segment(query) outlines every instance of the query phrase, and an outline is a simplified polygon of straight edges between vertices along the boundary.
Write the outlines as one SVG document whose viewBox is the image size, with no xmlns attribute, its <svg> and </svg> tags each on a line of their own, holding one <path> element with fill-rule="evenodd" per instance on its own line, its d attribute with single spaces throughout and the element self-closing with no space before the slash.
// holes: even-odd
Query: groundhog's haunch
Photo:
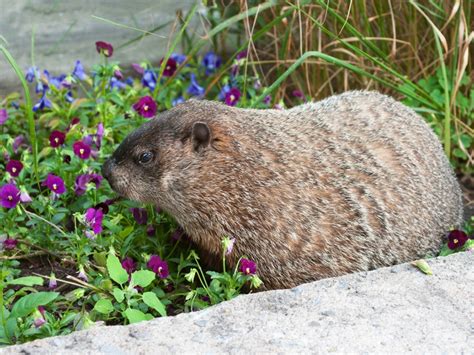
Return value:
<svg viewBox="0 0 474 355">
<path fill-rule="evenodd" d="M 436 136 L 419 115 L 391 98 L 374 92 L 358 92 L 354 91 L 287 110 L 259 110 L 232 108 L 216 102 L 190 100 L 177 106 L 145 124 L 127 137 L 103 168 L 104 175 L 118 193 L 133 200 L 156 204 L 171 214 L 184 229 L 194 243 L 212 259 L 221 259 L 221 241 L 223 236 L 236 237 L 236 243 L 228 262 L 233 266 L 242 254 L 255 261 L 266 289 L 286 288 L 310 281 L 404 262 L 438 252 L 444 233 L 462 223 L 462 202 L 460 189 L 449 163 Z"/>
</svg>

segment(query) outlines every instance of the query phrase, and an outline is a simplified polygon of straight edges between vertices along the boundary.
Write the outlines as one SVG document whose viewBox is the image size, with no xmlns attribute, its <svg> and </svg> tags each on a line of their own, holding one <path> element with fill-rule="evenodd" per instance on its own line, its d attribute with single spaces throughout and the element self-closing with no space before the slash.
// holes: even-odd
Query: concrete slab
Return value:
<svg viewBox="0 0 474 355">
<path fill-rule="evenodd" d="M 428 261 L 434 274 L 427 276 L 408 264 L 314 282 L 289 290 L 272 291 L 242 296 L 203 311 L 155 320 L 127 326 L 102 327 L 74 333 L 68 336 L 45 339 L 3 349 L 0 353 L 9 354 L 105 354 L 216 353 L 406 353 L 474 353 L 474 253 L 467 252 Z"/>
<path fill-rule="evenodd" d="M 32 33 L 35 33 L 34 63 L 38 68 L 49 70 L 52 75 L 67 74 L 72 72 L 76 60 L 80 59 L 88 71 L 92 65 L 101 62 L 94 45 L 99 39 L 114 44 L 115 50 L 112 60 L 121 62 L 126 69 L 131 62 L 146 60 L 156 64 L 166 52 L 177 30 L 173 30 L 173 23 L 176 19 L 176 11 L 182 11 L 185 15 L 194 4 L 194 0 L 137 0 L 133 1 L 123 0 L 100 0 L 64 1 L 20 0 L 12 1 L 0 0 L 0 43 L 3 44 L 2 37 L 8 42 L 7 47 L 24 71 L 32 65 L 31 44 Z M 0 53 L 0 95 L 19 88 L 20 84 L 9 64 Z M 168 23 L 165 27 L 155 33 L 164 37 L 152 35 L 146 36 L 133 44 L 122 48 L 120 46 L 135 38 L 140 37 L 143 33 L 124 27 L 119 27 L 92 17 L 97 16 L 123 25 L 148 31 Z M 201 34 L 204 30 L 197 15 L 191 25 L 191 33 Z"/>
</svg>

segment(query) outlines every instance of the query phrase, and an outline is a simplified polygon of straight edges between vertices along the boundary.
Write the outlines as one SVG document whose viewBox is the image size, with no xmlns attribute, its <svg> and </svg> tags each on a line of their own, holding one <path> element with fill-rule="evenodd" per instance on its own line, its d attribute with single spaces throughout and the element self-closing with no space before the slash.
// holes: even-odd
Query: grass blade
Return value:
<svg viewBox="0 0 474 355">
<path fill-rule="evenodd" d="M 33 111 L 33 107 L 29 89 L 23 73 L 15 60 L 8 50 L 2 45 L 0 45 L 0 51 L 1 51 L 19 79 L 22 85 L 25 97 L 25 111 L 27 116 L 27 120 L 29 131 L 30 141 L 32 146 L 33 158 L 33 164 L 35 177 L 38 183 L 39 182 L 38 161 L 38 150 L 36 134 L 35 123 Z"/>
<path fill-rule="evenodd" d="M 444 60 L 443 47 L 447 53 L 448 48 L 446 39 L 435 25 L 416 3 L 412 0 L 409 0 L 410 4 L 418 11 L 423 15 L 433 30 L 436 48 L 438 54 L 441 71 L 443 79 L 444 93 L 444 118 L 443 141 L 444 148 L 446 156 L 450 159 L 451 151 L 451 121 L 450 98 L 448 79 L 445 61 Z"/>
</svg>

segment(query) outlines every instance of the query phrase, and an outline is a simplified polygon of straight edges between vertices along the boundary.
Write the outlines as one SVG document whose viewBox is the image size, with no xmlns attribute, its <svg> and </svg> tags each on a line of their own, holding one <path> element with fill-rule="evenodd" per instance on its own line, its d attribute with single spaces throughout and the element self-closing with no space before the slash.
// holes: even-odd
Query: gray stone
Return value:
<svg viewBox="0 0 474 355">
<path fill-rule="evenodd" d="M 233 300 L 199 312 L 178 315 L 127 326 L 100 327 L 74 333 L 68 336 L 44 339 L 21 345 L 4 348 L 0 353 L 11 354 L 96 354 L 200 353 L 204 354 L 225 353 L 375 353 L 472 353 L 474 346 L 474 309 L 472 305 L 474 297 L 474 256 L 471 251 L 446 257 L 428 260 L 434 275 L 428 276 L 409 264 L 405 264 L 361 274 L 353 274 L 303 285 L 291 290 L 279 290 L 240 296 Z"/>
<path fill-rule="evenodd" d="M 52 74 L 71 73 L 76 60 L 80 58 L 87 69 L 100 61 L 95 48 L 95 42 L 99 40 L 110 42 L 114 45 L 115 51 L 112 60 L 119 61 L 125 65 L 137 61 L 147 60 L 156 64 L 166 52 L 170 41 L 170 34 L 173 38 L 176 31 L 172 32 L 173 23 L 176 18 L 176 11 L 181 10 L 186 14 L 195 0 L 137 0 L 133 1 L 121 0 L 44 1 L 40 0 L 0 0 L 0 34 L 8 43 L 7 47 L 24 71 L 32 64 L 31 55 L 31 41 L 33 28 L 35 32 L 35 65 L 41 69 L 48 69 Z M 0 53 L 0 93 L 6 94 L 11 89 L 19 86 L 19 82 L 5 58 Z M 133 44 L 120 49 L 119 46 L 144 34 L 130 29 L 118 27 L 109 23 L 95 19 L 92 14 L 124 25 L 149 31 L 163 24 L 171 23 L 155 33 L 163 37 L 152 35 L 144 37 Z M 196 16 L 191 27 L 191 34 L 195 32 L 198 37 L 202 30 L 202 25 Z"/>
</svg>

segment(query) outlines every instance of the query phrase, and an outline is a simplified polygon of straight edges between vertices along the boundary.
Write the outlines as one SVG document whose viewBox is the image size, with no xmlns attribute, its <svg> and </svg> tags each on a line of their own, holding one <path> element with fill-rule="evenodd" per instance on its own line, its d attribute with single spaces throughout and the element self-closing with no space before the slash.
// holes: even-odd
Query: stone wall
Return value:
<svg viewBox="0 0 474 355">
<path fill-rule="evenodd" d="M 35 65 L 42 69 L 47 69 L 53 74 L 68 73 L 72 71 L 75 60 L 80 59 L 87 69 L 99 60 L 94 46 L 97 40 L 109 41 L 117 48 L 113 58 L 125 64 L 140 60 L 158 61 L 166 51 L 177 10 L 183 10 L 186 14 L 195 0 L 102 0 L 98 1 L 90 0 L 75 1 L 71 0 L 0 0 L 0 34 L 8 43 L 7 47 L 24 71 L 32 64 L 31 49 L 32 30 L 35 32 L 35 49 L 34 57 Z M 4 94 L 9 90 L 20 85 L 7 61 L 0 54 L 0 93 Z M 156 33 L 166 37 L 147 36 L 128 46 L 118 50 L 119 46 L 134 38 L 140 37 L 142 33 L 130 29 L 118 27 L 106 22 L 93 18 L 92 14 L 124 25 L 146 30 L 150 30 L 166 23 L 172 22 Z M 201 26 L 197 18 L 192 26 L 197 29 Z"/>
</svg>

